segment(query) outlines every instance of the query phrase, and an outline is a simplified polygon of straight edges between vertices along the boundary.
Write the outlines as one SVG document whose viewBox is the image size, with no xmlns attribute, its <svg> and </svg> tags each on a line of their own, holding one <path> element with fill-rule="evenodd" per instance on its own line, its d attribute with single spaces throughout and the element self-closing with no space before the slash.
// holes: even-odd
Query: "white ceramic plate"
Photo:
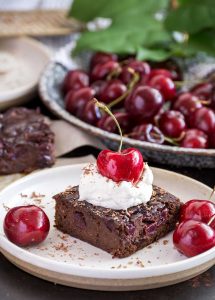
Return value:
<svg viewBox="0 0 215 300">
<path fill-rule="evenodd" d="M 14 88 L 8 88 L 8 90 L 2 91 L 0 94 L 0 110 L 16 105 L 23 103 L 31 99 L 32 95 L 36 92 L 37 86 L 41 73 L 46 65 L 50 59 L 51 54 L 49 50 L 41 43 L 33 39 L 24 37 L 14 38 L 1 39 L 0 48 L 0 52 L 6 53 L 12 56 L 17 62 L 22 63 L 26 65 L 26 71 L 30 72 L 29 76 L 29 80 L 27 83 L 23 84 L 18 87 Z"/>
<path fill-rule="evenodd" d="M 137 252 L 128 258 L 120 259 L 113 258 L 107 253 L 97 248 L 67 235 L 63 234 L 54 227 L 54 209 L 55 203 L 52 196 L 68 187 L 79 183 L 79 177 L 84 164 L 80 165 L 73 165 L 42 171 L 25 177 L 17 181 L 9 186 L 0 193 L 0 248 L 3 254 L 10 260 L 19 267 L 34 275 L 48 280 L 67 285 L 84 288 L 107 290 L 133 290 L 164 286 L 185 280 L 194 276 L 206 270 L 214 264 L 215 260 L 215 248 L 195 257 L 189 259 L 179 253 L 173 246 L 171 233 L 150 246 Z M 32 203 L 42 207 L 48 215 L 51 221 L 51 229 L 47 240 L 38 246 L 25 249 L 20 248 L 8 241 L 3 232 L 3 220 L 6 213 L 7 209 L 19 205 L 32 204 Z M 211 192 L 210 188 L 201 183 L 179 174 L 167 171 L 161 169 L 153 168 L 155 180 L 155 184 L 180 197 L 183 202 L 193 198 L 202 199 L 207 199 Z M 35 198 L 34 193 L 43 195 Z"/>
</svg>

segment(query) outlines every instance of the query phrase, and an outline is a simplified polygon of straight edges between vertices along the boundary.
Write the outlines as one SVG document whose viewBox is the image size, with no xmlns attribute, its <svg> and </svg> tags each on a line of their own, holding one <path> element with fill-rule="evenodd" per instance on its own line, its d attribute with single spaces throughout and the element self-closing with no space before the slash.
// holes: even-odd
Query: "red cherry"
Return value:
<svg viewBox="0 0 215 300">
<path fill-rule="evenodd" d="M 193 220 L 200 221 L 207 224 L 215 213 L 215 205 L 213 202 L 206 200 L 198 200 L 194 199 L 187 202 L 181 207 L 180 216 L 180 222 L 191 219 Z"/>
<path fill-rule="evenodd" d="M 215 246 L 215 230 L 214 230 L 208 225 L 204 223 L 194 220 L 186 220 L 178 225 L 178 226 L 175 230 L 173 236 L 173 242 L 175 246 L 180 252 L 189 257 L 195 256 L 208 250 Z"/>
<path fill-rule="evenodd" d="M 91 79 L 92 81 L 101 80 L 105 78 L 108 74 L 114 71 L 119 69 L 120 67 L 118 62 L 110 60 L 103 64 L 99 64 L 95 65 L 93 69 L 92 70 L 91 75 Z"/>
<path fill-rule="evenodd" d="M 133 91 L 126 99 L 125 102 L 125 108 L 128 113 L 133 117 L 137 120 L 137 118 L 141 120 L 152 117 L 159 111 L 163 104 L 163 98 L 159 91 L 150 87 L 146 86 L 137 86 Z"/>
<path fill-rule="evenodd" d="M 100 94 L 99 100 L 105 103 L 109 103 L 121 96 L 125 93 L 127 89 L 126 85 L 121 82 L 121 81 L 117 79 L 113 79 L 108 81 L 105 86 L 102 90 Z"/>
<path fill-rule="evenodd" d="M 162 75 L 169 78 L 173 80 L 174 78 L 173 74 L 168 70 L 166 69 L 152 69 L 150 73 L 146 76 L 143 78 L 142 83 L 144 84 L 148 84 L 150 80 L 154 77 L 158 75 Z"/>
<path fill-rule="evenodd" d="M 66 95 L 65 102 L 66 110 L 70 112 L 72 114 L 78 116 L 76 117 L 80 117 L 86 104 L 92 99 L 93 99 L 95 92 L 92 88 L 88 87 L 86 87 L 75 91 L 71 91 Z"/>
<path fill-rule="evenodd" d="M 140 78 L 144 78 L 147 74 L 149 74 L 151 69 L 148 63 L 147 63 L 143 61 L 139 61 L 134 59 L 130 59 L 126 65 L 122 67 L 122 70 L 119 76 L 119 77 L 122 81 L 124 84 L 128 85 L 132 79 L 132 75 L 133 76 L 129 70 L 129 68 L 133 69 L 135 72 L 139 74 Z"/>
<path fill-rule="evenodd" d="M 155 126 L 152 124 L 143 124 L 133 128 L 132 132 L 129 135 L 129 137 L 133 138 L 138 140 L 145 141 L 153 143 L 162 144 L 164 143 L 164 137 L 162 133 L 159 129 L 159 128 Z"/>
<path fill-rule="evenodd" d="M 174 110 L 178 110 L 179 111 L 184 115 L 186 119 L 189 119 L 189 116 L 197 109 L 202 107 L 202 105 L 198 98 L 190 93 L 184 93 L 180 95 L 174 103 L 173 108 Z"/>
<path fill-rule="evenodd" d="M 196 85 L 191 89 L 191 93 L 196 96 L 199 98 L 197 99 L 206 100 L 210 99 L 213 88 L 213 84 L 210 82 L 204 82 L 206 83 L 201 83 Z"/>
<path fill-rule="evenodd" d="M 72 70 L 67 73 L 64 79 L 63 84 L 63 90 L 65 94 L 71 90 L 77 90 L 81 88 L 89 86 L 89 77 L 87 73 L 82 70 L 75 69 L 77 70 Z"/>
<path fill-rule="evenodd" d="M 99 81 L 94 81 L 91 85 L 90 87 L 95 91 L 95 97 L 99 99 L 100 99 L 100 96 L 103 90 L 106 86 L 107 82 L 104 80 L 97 80 Z"/>
<path fill-rule="evenodd" d="M 203 131 L 196 129 L 188 129 L 187 131 L 186 129 L 185 135 L 180 144 L 181 147 L 190 148 L 197 148 L 204 149 L 208 147 L 208 137 Z"/>
<path fill-rule="evenodd" d="M 190 117 L 189 121 L 190 125 L 190 127 L 199 129 L 207 133 L 213 132 L 213 131 L 215 128 L 215 113 L 211 109 L 204 107 L 203 107 L 194 111 L 194 112 Z"/>
<path fill-rule="evenodd" d="M 97 160 L 97 166 L 100 173 L 104 176 L 116 182 L 124 181 L 128 181 L 133 183 L 133 184 L 137 183 L 140 179 L 144 168 L 144 164 L 142 155 L 137 149 L 133 148 L 129 148 L 119 152 L 114 152 L 110 150 L 102 150 L 99 154 Z"/>
<path fill-rule="evenodd" d="M 23 247 L 37 244 L 45 240 L 48 234 L 50 227 L 49 219 L 45 213 L 42 209 L 36 206 L 32 205 L 22 206 L 15 207 L 9 210 L 6 215 L 4 221 L 4 231 L 8 239 L 13 243 L 19 246 Z"/>
<path fill-rule="evenodd" d="M 161 75 L 155 75 L 157 76 L 153 76 L 149 82 L 148 85 L 158 90 L 162 95 L 166 101 L 174 99 L 174 98 L 176 95 L 176 88 L 174 82 L 168 77 Z"/>
<path fill-rule="evenodd" d="M 215 230 L 215 215 L 213 215 L 210 221 L 211 221 L 209 225 L 209 226 Z"/>
<path fill-rule="evenodd" d="M 95 65 L 99 64 L 103 64 L 109 61 L 117 61 L 118 58 L 116 54 L 110 53 L 100 52 L 98 52 L 94 54 L 91 59 L 91 64 L 90 62 L 91 70 Z"/>
<path fill-rule="evenodd" d="M 106 114 L 98 121 L 98 122 L 97 126 L 100 128 L 109 132 L 116 133 L 118 133 L 118 129 L 116 124 L 112 117 Z M 129 117 L 129 114 L 125 112 L 115 112 L 113 114 L 117 120 L 120 126 L 123 133 L 125 133 L 129 132 L 132 126 L 132 123 Z"/>
<path fill-rule="evenodd" d="M 161 114 L 159 120 L 158 119 L 159 127 L 164 134 L 165 135 L 172 138 L 178 138 L 186 128 L 186 125 L 184 117 L 180 112 L 172 110 L 168 111 L 167 111 Z"/>
<path fill-rule="evenodd" d="M 101 113 L 99 109 L 95 104 L 93 101 L 89 101 L 84 107 L 80 117 L 82 120 L 92 125 L 96 125 L 99 120 L 101 117 Z"/>
</svg>

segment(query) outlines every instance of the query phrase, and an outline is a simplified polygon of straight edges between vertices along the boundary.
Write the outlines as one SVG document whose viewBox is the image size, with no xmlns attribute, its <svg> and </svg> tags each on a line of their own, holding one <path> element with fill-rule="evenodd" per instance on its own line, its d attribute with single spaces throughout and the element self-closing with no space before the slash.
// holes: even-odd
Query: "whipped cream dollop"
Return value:
<svg viewBox="0 0 215 300">
<path fill-rule="evenodd" d="M 146 163 L 145 165 L 142 176 L 139 182 L 135 186 L 131 182 L 123 181 L 118 183 L 101 175 L 98 170 L 96 164 L 90 163 L 84 168 L 80 178 L 79 191 L 79 200 L 82 201 L 84 200 L 96 206 L 101 206 L 106 208 L 110 208 L 116 210 L 125 210 L 133 206 L 148 202 L 151 198 L 153 187 L 152 188 L 153 178 L 153 174 L 151 170 Z"/>
</svg>

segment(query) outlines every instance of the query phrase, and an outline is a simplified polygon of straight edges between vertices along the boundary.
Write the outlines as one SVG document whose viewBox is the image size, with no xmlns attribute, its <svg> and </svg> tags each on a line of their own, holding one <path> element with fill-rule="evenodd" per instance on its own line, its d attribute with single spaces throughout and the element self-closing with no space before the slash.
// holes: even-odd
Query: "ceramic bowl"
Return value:
<svg viewBox="0 0 215 300">
<path fill-rule="evenodd" d="M 11 88 L 7 88 L 9 90 L 1 91 L 0 96 L 0 111 L 10 107 L 24 103 L 31 99 L 37 90 L 38 82 L 42 71 L 47 63 L 49 62 L 51 54 L 49 50 L 45 46 L 39 42 L 30 38 L 22 37 L 20 38 L 13 38 L 1 39 L 0 47 L 0 51 L 8 54 L 12 56 L 17 62 L 24 61 L 29 70 L 33 71 L 31 78 L 28 82 L 21 85 L 17 87 Z"/>
<path fill-rule="evenodd" d="M 75 58 L 71 58 L 71 50 L 75 43 L 73 43 L 60 50 L 53 61 L 50 62 L 45 69 L 40 80 L 39 86 L 39 90 L 41 98 L 44 103 L 54 114 L 63 119 L 85 131 L 92 135 L 96 136 L 109 148 L 115 150 L 119 147 L 120 136 L 116 134 L 107 132 L 94 126 L 88 124 L 75 117 L 65 110 L 64 99 L 61 90 L 62 82 L 68 70 L 78 68 L 87 69 L 89 60 L 90 54 L 81 55 Z M 153 144 L 148 142 L 140 141 L 125 137 L 123 139 L 124 147 L 130 146 L 138 148 L 142 153 L 146 160 L 153 162 L 178 166 L 205 168 L 215 168 L 215 149 L 192 149 L 173 146 Z"/>
</svg>

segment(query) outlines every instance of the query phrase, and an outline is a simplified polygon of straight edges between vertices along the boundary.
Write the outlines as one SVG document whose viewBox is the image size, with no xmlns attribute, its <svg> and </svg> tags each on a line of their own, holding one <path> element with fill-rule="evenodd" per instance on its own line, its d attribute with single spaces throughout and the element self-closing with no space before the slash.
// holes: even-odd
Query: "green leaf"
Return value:
<svg viewBox="0 0 215 300">
<path fill-rule="evenodd" d="M 185 1 L 181 1 L 181 4 L 178 9 L 169 12 L 165 21 L 165 25 L 168 31 L 175 31 L 186 32 L 192 34 L 196 33 L 201 30 L 205 28 L 209 28 L 214 27 L 215 29 L 215 6 L 213 0 L 189 0 Z"/>
<path fill-rule="evenodd" d="M 134 24 L 133 22 L 129 27 L 127 23 L 123 26 L 118 24 L 97 32 L 84 32 L 79 39 L 74 53 L 76 54 L 81 51 L 91 49 L 89 50 L 101 51 L 114 52 L 120 54 L 133 53 L 135 54 L 138 49 L 142 44 L 145 47 L 150 47 L 155 44 L 166 43 L 171 41 L 171 36 L 162 28 L 162 24 L 155 20 L 150 23 L 146 17 L 141 23 Z"/>
<path fill-rule="evenodd" d="M 173 54 L 170 51 L 162 49 L 153 49 L 142 48 L 138 49 L 136 57 L 139 60 L 146 60 L 161 61 L 165 60 L 171 56 Z"/>
<path fill-rule="evenodd" d="M 74 0 L 68 15 L 80 20 L 81 21 L 88 22 L 98 17 L 110 18 L 114 20 L 123 17 L 124 19 L 130 16 L 138 15 L 139 17 L 143 18 L 145 14 L 153 14 L 158 11 L 166 8 L 168 4 L 169 0 L 158 0 L 160 1 L 154 0 L 125 0 L 121 1 L 113 0 L 97 0 L 92 2 L 92 0 Z M 129 22 L 129 19 L 126 20 Z"/>
</svg>

